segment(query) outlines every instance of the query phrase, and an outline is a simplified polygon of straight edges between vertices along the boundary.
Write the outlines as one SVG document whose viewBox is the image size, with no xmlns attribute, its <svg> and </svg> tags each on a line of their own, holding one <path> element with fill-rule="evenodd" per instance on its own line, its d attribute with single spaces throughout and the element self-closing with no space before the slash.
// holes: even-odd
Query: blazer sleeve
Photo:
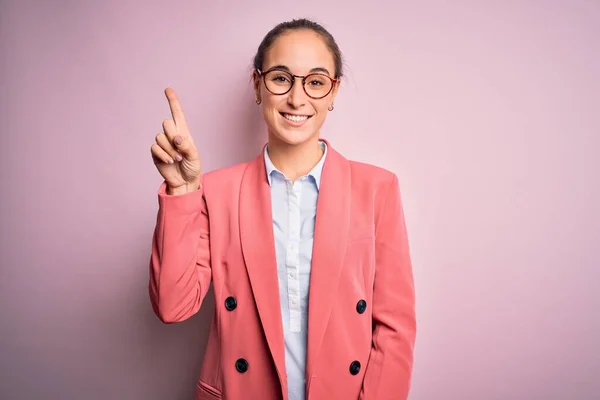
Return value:
<svg viewBox="0 0 600 400">
<path fill-rule="evenodd" d="M 375 249 L 376 265 L 372 308 L 373 330 L 372 347 L 366 369 L 359 400 L 407 399 L 410 388 L 413 363 L 413 353 L 416 334 L 415 293 L 406 227 L 397 176 L 394 174 L 378 218 Z"/>
<path fill-rule="evenodd" d="M 210 253 L 208 212 L 203 189 L 181 195 L 166 195 L 166 182 L 159 187 L 158 198 L 159 208 L 153 236 L 149 276 L 149 291 L 152 307 L 157 316 L 165 323 L 174 323 L 186 320 L 199 310 L 212 280 Z"/>
</svg>

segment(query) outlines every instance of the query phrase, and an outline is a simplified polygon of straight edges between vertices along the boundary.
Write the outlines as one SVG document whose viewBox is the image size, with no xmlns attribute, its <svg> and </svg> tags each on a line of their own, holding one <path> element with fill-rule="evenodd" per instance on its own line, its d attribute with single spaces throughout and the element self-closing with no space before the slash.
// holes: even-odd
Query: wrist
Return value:
<svg viewBox="0 0 600 400">
<path fill-rule="evenodd" d="M 174 188 L 168 187 L 167 186 L 167 191 L 166 191 L 168 195 L 180 195 L 190 193 L 199 190 L 201 185 L 199 179 L 191 183 L 187 183 L 183 185 Z"/>
</svg>

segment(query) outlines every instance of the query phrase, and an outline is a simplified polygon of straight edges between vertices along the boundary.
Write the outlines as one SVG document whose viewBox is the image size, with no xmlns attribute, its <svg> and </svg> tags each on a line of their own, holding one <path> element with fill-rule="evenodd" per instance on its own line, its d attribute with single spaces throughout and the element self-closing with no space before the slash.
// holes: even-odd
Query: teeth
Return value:
<svg viewBox="0 0 600 400">
<path fill-rule="evenodd" d="M 295 122 L 300 122 L 305 120 L 308 119 L 308 116 L 301 116 L 286 114 L 284 114 L 284 117 L 289 120 Z"/>
</svg>

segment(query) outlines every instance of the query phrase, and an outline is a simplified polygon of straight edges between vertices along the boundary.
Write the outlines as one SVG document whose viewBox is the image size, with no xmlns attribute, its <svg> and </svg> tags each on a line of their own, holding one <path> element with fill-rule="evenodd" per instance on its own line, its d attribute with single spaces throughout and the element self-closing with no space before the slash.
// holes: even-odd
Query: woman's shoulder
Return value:
<svg viewBox="0 0 600 400">
<path fill-rule="evenodd" d="M 397 179 L 397 175 L 390 170 L 383 167 L 361 161 L 349 160 L 353 181 L 357 180 L 366 182 L 372 185 L 388 185 Z"/>
<path fill-rule="evenodd" d="M 358 184 L 364 184 L 371 187 L 384 186 L 389 186 L 390 183 L 397 179 L 395 174 L 390 170 L 380 166 L 362 161 L 351 159 L 332 149 L 333 162 L 346 164 L 349 166 L 351 178 L 354 186 Z"/>
</svg>

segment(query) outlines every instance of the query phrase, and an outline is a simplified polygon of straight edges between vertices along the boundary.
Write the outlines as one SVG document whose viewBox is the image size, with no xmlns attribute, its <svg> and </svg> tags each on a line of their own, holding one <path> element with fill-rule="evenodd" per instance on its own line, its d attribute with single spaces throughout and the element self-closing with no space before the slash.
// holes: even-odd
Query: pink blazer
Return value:
<svg viewBox="0 0 600 400">
<path fill-rule="evenodd" d="M 284 343 L 269 189 L 262 151 L 253 161 L 203 174 L 203 189 L 180 196 L 167 196 L 164 182 L 158 193 L 159 208 L 153 243 L 150 267 L 150 297 L 154 311 L 164 323 L 182 322 L 197 312 L 212 281 L 216 303 L 210 334 L 196 390 L 196 400 L 264 400 L 287 399 L 287 383 L 284 354 Z M 407 236 L 397 176 L 379 167 L 347 160 L 328 144 L 329 148 L 324 167 L 318 201 L 312 267 L 310 281 L 306 386 L 308 400 L 361 400 L 407 399 L 410 385 L 416 329 L 414 288 Z"/>
</svg>

